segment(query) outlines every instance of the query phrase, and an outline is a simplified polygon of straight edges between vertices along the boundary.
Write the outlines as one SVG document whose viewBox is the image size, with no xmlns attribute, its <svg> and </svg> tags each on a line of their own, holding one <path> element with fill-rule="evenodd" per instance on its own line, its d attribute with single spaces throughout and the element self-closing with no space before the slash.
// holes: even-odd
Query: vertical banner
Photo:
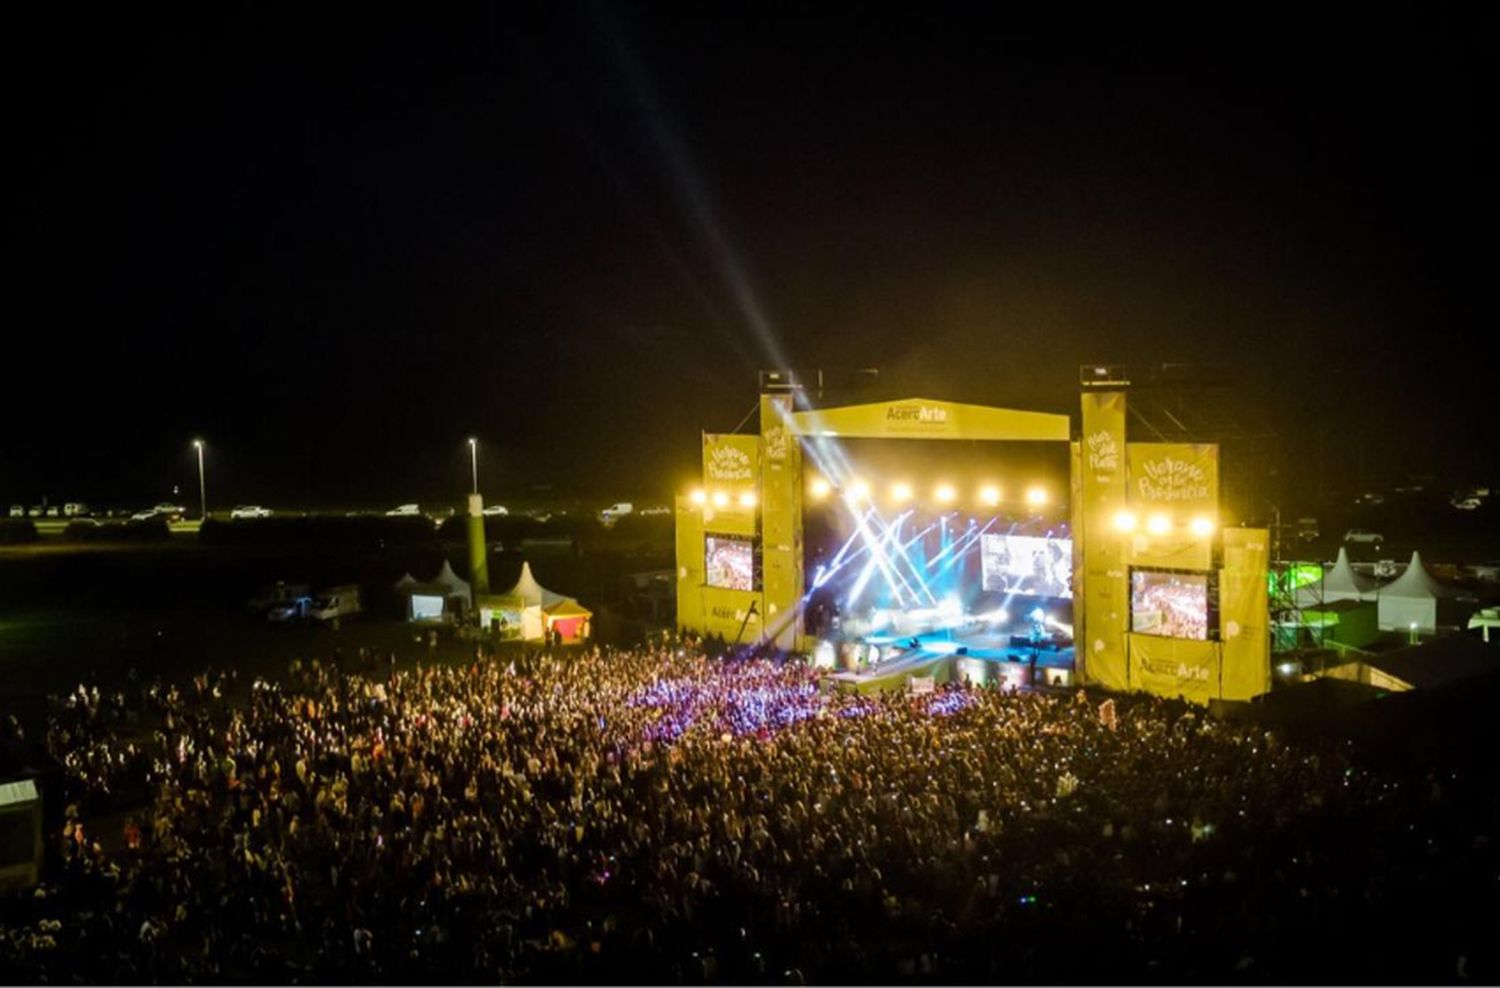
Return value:
<svg viewBox="0 0 1500 988">
<path fill-rule="evenodd" d="M 1206 704 L 1220 695 L 1220 646 L 1219 642 L 1161 637 L 1143 634 L 1130 634 L 1130 649 L 1133 682 L 1140 690 L 1167 698 L 1181 698 L 1195 703 Z"/>
<path fill-rule="evenodd" d="M 705 560 L 702 509 L 688 497 L 679 495 L 675 503 L 676 539 L 676 624 L 678 629 L 702 633 L 706 632 L 702 594 Z"/>
<path fill-rule="evenodd" d="M 1198 517 L 1217 523 L 1219 490 L 1218 446 L 1214 444 L 1156 443 L 1132 443 L 1128 445 L 1129 503 L 1140 524 L 1131 541 L 1130 564 L 1143 567 L 1206 570 L 1212 568 L 1213 528 L 1202 534 L 1194 534 L 1190 524 Z M 1156 517 L 1164 517 L 1169 524 L 1164 531 L 1154 531 L 1148 523 Z"/>
<path fill-rule="evenodd" d="M 1270 690 L 1270 640 L 1268 591 L 1269 569 L 1269 533 L 1266 529 L 1228 528 L 1223 530 L 1224 562 L 1221 578 L 1220 635 L 1223 647 L 1223 699 L 1246 700 Z"/>
<path fill-rule="evenodd" d="M 761 437 L 754 435 L 704 433 L 703 439 L 703 477 L 705 487 L 710 490 L 722 490 L 735 493 L 755 489 L 759 482 L 759 458 Z"/>
<path fill-rule="evenodd" d="M 790 650 L 800 647 L 801 607 L 804 585 L 802 451 L 798 440 L 787 419 L 793 411 L 791 394 L 761 395 L 760 416 L 760 491 L 766 635 L 780 648 Z"/>
<path fill-rule="evenodd" d="M 709 498 L 703 509 L 704 531 L 753 537 L 759 535 L 758 524 L 760 517 L 760 437 L 756 435 L 722 434 L 703 434 L 703 464 L 704 488 Z M 741 500 L 747 494 L 753 496 L 747 501 Z"/>
<path fill-rule="evenodd" d="M 1082 394 L 1082 427 L 1079 492 L 1082 510 L 1074 519 L 1075 534 L 1081 529 L 1083 594 L 1074 598 L 1082 603 L 1081 633 L 1076 636 L 1076 648 L 1085 655 L 1080 665 L 1089 681 L 1117 691 L 1130 688 L 1126 633 L 1129 614 L 1128 576 L 1125 558 L 1125 537 L 1113 526 L 1112 517 L 1126 505 L 1125 434 L 1126 396 L 1123 392 L 1089 392 Z"/>
</svg>

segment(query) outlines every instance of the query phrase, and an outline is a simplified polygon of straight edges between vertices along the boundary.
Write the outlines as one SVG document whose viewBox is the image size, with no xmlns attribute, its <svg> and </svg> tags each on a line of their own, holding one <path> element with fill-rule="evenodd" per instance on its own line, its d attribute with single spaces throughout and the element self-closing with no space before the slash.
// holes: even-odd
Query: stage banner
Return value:
<svg viewBox="0 0 1500 988">
<path fill-rule="evenodd" d="M 1143 691 L 1166 698 L 1182 698 L 1195 703 L 1206 704 L 1220 695 L 1220 645 L 1216 642 L 1162 637 L 1133 633 L 1128 636 L 1133 684 Z"/>
<path fill-rule="evenodd" d="M 1224 564 L 1220 580 L 1220 635 L 1223 645 L 1223 699 L 1246 700 L 1270 690 L 1270 629 L 1268 592 L 1269 570 L 1269 533 L 1266 529 L 1225 528 L 1223 532 Z"/>
<path fill-rule="evenodd" d="M 848 438 L 903 438 L 996 441 L 1068 441 L 1070 424 L 1066 415 L 1014 410 L 920 398 L 805 411 L 789 415 L 786 422 L 793 433 L 808 436 L 836 436 Z"/>
<path fill-rule="evenodd" d="M 760 507 L 760 437 L 755 435 L 719 434 L 703 434 L 703 461 L 704 489 L 708 499 L 702 508 L 705 530 L 751 538 L 757 536 Z"/>
<path fill-rule="evenodd" d="M 754 435 L 704 433 L 703 439 L 703 470 L 705 487 L 710 490 L 723 489 L 736 493 L 745 490 L 754 490 L 759 480 L 760 436 Z"/>
<path fill-rule="evenodd" d="M 1129 614 L 1129 592 L 1125 537 L 1114 527 L 1112 519 L 1126 504 L 1125 436 L 1126 396 L 1123 392 L 1088 392 L 1082 394 L 1082 437 L 1079 450 L 1078 495 L 1082 509 L 1074 518 L 1075 535 L 1081 529 L 1082 565 L 1079 569 L 1084 593 L 1074 597 L 1082 603 L 1081 633 L 1076 636 L 1080 678 L 1118 691 L 1131 687 L 1125 637 Z"/>
<path fill-rule="evenodd" d="M 704 581 L 705 551 L 703 523 L 703 509 L 686 496 L 679 495 L 675 502 L 677 578 L 676 582 L 677 628 L 702 633 L 705 629 L 701 592 Z"/>
<path fill-rule="evenodd" d="M 1218 513 L 1218 445 L 1210 444 L 1158 443 L 1130 443 L 1127 448 L 1130 507 L 1139 524 L 1131 542 L 1130 564 L 1138 567 L 1206 570 L 1212 567 L 1213 533 L 1194 535 L 1189 528 L 1193 518 L 1205 517 L 1216 524 Z M 1152 532 L 1147 527 L 1152 516 L 1165 515 L 1171 522 L 1167 532 Z"/>
<path fill-rule="evenodd" d="M 753 644 L 761 642 L 765 635 L 764 615 L 767 611 L 762 593 L 717 588 L 704 585 L 700 590 L 704 622 L 704 630 L 707 635 L 722 637 L 729 644 Z"/>
<path fill-rule="evenodd" d="M 759 460 L 760 514 L 761 526 L 765 632 L 779 648 L 790 651 L 801 647 L 801 604 L 804 591 L 802 448 L 788 422 L 793 412 L 791 395 L 761 395 L 759 441 L 765 454 Z"/>
</svg>

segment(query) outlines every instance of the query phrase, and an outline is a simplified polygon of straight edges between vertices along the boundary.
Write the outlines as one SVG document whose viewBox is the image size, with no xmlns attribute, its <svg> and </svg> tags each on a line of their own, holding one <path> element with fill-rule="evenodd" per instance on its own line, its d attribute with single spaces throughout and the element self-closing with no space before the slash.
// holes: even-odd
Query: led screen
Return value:
<svg viewBox="0 0 1500 988">
<path fill-rule="evenodd" d="M 982 586 L 984 590 L 1019 595 L 1056 598 L 1071 598 L 1072 543 L 1070 539 L 1048 538 L 985 533 L 982 537 Z"/>
<path fill-rule="evenodd" d="M 1209 617 L 1208 577 L 1202 574 L 1187 574 L 1137 570 L 1131 576 L 1131 602 L 1132 630 L 1138 633 L 1205 641 L 1208 637 Z"/>
<path fill-rule="evenodd" d="M 707 585 L 718 588 L 747 591 L 755 590 L 755 573 L 753 543 L 751 539 L 716 535 L 705 536 L 705 572 Z"/>
</svg>

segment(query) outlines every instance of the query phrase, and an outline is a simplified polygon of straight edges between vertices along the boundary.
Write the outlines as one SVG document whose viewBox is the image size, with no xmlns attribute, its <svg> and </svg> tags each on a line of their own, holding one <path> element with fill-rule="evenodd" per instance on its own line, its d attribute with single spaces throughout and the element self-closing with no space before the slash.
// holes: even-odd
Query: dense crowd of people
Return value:
<svg viewBox="0 0 1500 988">
<path fill-rule="evenodd" d="M 14 981 L 575 981 L 726 982 L 1129 980 L 1459 979 L 1491 975 L 1500 875 L 1490 835 L 1499 816 L 1494 791 L 1465 789 L 1446 776 L 1392 777 L 1352 763 L 1338 746 L 1291 746 L 1259 728 L 1219 721 L 1183 704 L 1144 698 L 1004 692 L 953 685 L 923 696 L 830 693 L 813 670 L 794 662 L 712 659 L 690 642 L 624 650 L 590 649 L 399 670 L 383 660 L 298 665 L 282 680 L 240 684 L 223 672 L 106 694 L 85 685 L 55 705 L 47 741 L 68 772 L 66 821 L 47 836 L 56 861 L 40 887 L 0 901 L 0 968 Z"/>
</svg>

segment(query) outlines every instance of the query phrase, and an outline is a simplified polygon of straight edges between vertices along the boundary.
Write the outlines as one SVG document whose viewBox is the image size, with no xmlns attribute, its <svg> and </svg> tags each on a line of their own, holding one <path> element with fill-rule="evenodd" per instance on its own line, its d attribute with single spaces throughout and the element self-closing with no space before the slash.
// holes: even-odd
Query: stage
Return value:
<svg viewBox="0 0 1500 988">
<path fill-rule="evenodd" d="M 1023 645 L 1008 634 L 979 632 L 962 635 L 935 632 L 904 639 L 875 636 L 856 642 L 823 642 L 815 652 L 822 666 L 837 666 L 841 654 L 857 663 L 857 668 L 831 672 L 827 678 L 834 688 L 858 692 L 870 692 L 911 686 L 910 680 L 931 680 L 934 684 L 968 682 L 976 686 L 1023 689 L 1035 686 L 1070 686 L 1073 681 L 1075 652 L 1072 643 L 1055 639 Z"/>
</svg>

